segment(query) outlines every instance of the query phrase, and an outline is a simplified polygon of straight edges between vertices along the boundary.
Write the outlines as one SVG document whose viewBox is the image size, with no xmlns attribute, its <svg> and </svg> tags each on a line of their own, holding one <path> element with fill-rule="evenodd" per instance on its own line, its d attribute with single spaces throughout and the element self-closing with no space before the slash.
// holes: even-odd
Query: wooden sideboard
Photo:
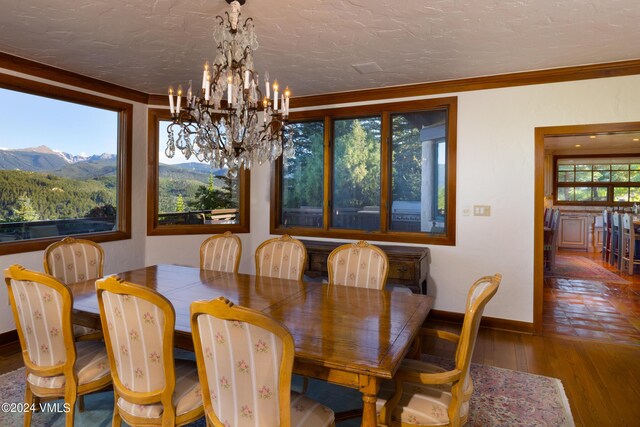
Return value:
<svg viewBox="0 0 640 427">
<path fill-rule="evenodd" d="M 405 286 L 415 293 L 427 294 L 427 280 L 429 272 L 429 249 L 423 247 L 389 246 L 376 245 L 386 253 L 389 260 L 389 271 L 387 284 L 396 284 Z M 301 240 L 307 250 L 308 258 L 305 270 L 305 275 L 311 278 L 327 278 L 327 258 L 331 251 L 344 243 Z"/>
</svg>

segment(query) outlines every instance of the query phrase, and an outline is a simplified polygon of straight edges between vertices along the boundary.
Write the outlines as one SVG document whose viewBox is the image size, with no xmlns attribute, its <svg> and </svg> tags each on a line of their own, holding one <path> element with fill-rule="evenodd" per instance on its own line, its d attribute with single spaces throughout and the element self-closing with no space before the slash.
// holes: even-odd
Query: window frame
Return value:
<svg viewBox="0 0 640 427">
<path fill-rule="evenodd" d="M 619 182 L 615 181 L 601 182 L 580 182 L 576 181 L 570 182 L 559 182 L 558 177 L 558 172 L 559 160 L 566 159 L 591 159 L 595 158 L 610 159 L 610 162 L 617 158 L 631 158 L 635 157 L 640 158 L 640 154 L 636 153 L 624 153 L 620 154 L 598 154 L 554 155 L 553 164 L 553 200 L 554 204 L 565 206 L 602 206 L 604 207 L 621 206 L 629 207 L 638 202 L 621 202 L 613 200 L 615 187 L 624 187 L 628 188 L 635 187 L 640 187 L 640 182 Z M 605 201 L 558 201 L 558 189 L 564 187 L 593 187 L 608 188 L 608 194 L 609 200 Z"/>
<path fill-rule="evenodd" d="M 41 250 L 65 237 L 75 237 L 90 240 L 96 242 L 104 242 L 131 239 L 131 233 L 132 145 L 133 104 L 61 87 L 0 72 L 0 88 L 101 109 L 113 111 L 118 114 L 117 169 L 117 211 L 116 222 L 117 230 L 104 232 L 67 235 L 15 241 L 0 242 L 0 255 L 6 255 Z"/>
<path fill-rule="evenodd" d="M 171 121 L 169 109 L 149 108 L 148 113 L 148 152 L 147 175 L 147 236 L 168 235 L 217 234 L 227 231 L 235 233 L 250 233 L 250 171 L 243 168 L 239 171 L 239 210 L 240 220 L 238 224 L 186 224 L 162 225 L 158 224 L 159 204 L 159 138 L 161 129 L 159 125 L 161 121 Z"/>
<path fill-rule="evenodd" d="M 297 236 L 396 242 L 430 244 L 454 246 L 456 231 L 456 163 L 457 141 L 457 97 L 446 97 L 409 101 L 371 104 L 351 107 L 332 108 L 291 112 L 290 121 L 300 122 L 307 121 L 324 121 L 324 144 L 323 215 L 322 228 L 314 228 L 295 226 L 288 227 L 279 224 L 282 213 L 282 187 L 283 168 L 282 157 L 276 161 L 272 170 L 271 179 L 270 234 L 288 234 Z M 393 231 L 390 228 L 392 157 L 390 115 L 396 113 L 418 112 L 445 108 L 448 112 L 447 135 L 446 194 L 445 198 L 446 218 L 446 233 L 439 235 L 430 235 L 426 233 Z M 333 121 L 339 119 L 359 118 L 374 115 L 381 115 L 381 139 L 380 230 L 376 231 L 330 228 L 331 213 L 331 205 L 333 154 Z"/>
</svg>

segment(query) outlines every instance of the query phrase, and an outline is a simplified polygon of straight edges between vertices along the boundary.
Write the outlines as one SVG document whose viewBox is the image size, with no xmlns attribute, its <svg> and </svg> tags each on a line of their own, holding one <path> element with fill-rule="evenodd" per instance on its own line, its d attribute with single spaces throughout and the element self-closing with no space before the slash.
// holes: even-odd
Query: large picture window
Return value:
<svg viewBox="0 0 640 427">
<path fill-rule="evenodd" d="M 130 173 L 129 169 L 131 140 L 130 128 L 132 105 L 5 75 L 0 75 L 0 121 L 3 125 L 0 140 L 0 254 L 4 254 L 42 249 L 52 242 L 66 236 L 79 236 L 97 241 L 115 240 L 129 237 L 130 209 Z"/>
<path fill-rule="evenodd" d="M 634 155 L 630 156 L 602 157 L 598 156 L 582 157 L 557 157 L 555 164 L 556 202 L 560 204 L 616 205 L 628 205 L 640 202 L 640 157 Z"/>
<path fill-rule="evenodd" d="M 456 98 L 446 98 L 399 103 L 394 103 L 326 110 L 297 112 L 291 114 L 295 156 L 278 160 L 274 172 L 272 199 L 271 232 L 296 235 L 441 244 L 455 244 L 455 190 Z"/>
<path fill-rule="evenodd" d="M 149 146 L 150 172 L 148 186 L 148 235 L 175 234 L 197 234 L 218 233 L 224 231 L 249 232 L 249 208 L 248 195 L 249 173 L 244 170 L 235 177 L 228 176 L 228 168 L 214 168 L 210 164 L 198 162 L 195 158 L 186 159 L 178 149 L 171 159 L 165 155 L 167 139 L 167 128 L 170 124 L 168 110 L 149 110 Z"/>
</svg>

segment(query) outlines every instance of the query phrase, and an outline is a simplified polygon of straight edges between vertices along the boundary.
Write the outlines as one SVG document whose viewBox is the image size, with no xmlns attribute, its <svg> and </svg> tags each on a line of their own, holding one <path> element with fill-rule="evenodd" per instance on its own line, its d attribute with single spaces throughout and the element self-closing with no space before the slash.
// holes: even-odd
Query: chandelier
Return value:
<svg viewBox="0 0 640 427">
<path fill-rule="evenodd" d="M 252 18 L 248 18 L 242 23 L 240 9 L 245 0 L 226 0 L 231 6 L 231 12 L 225 12 L 225 17 L 217 16 L 213 36 L 216 47 L 215 58 L 211 65 L 207 60 L 204 66 L 201 89 L 198 97 L 194 92 L 191 80 L 185 95 L 180 85 L 176 92 L 169 86 L 169 99 L 172 123 L 167 127 L 168 139 L 165 154 L 171 159 L 178 148 L 188 161 L 193 155 L 199 162 L 209 162 L 214 168 L 229 167 L 228 176 L 234 178 L 241 167 L 250 169 L 256 162 L 260 164 L 277 159 L 284 151 L 286 156 L 292 157 L 294 153 L 292 135 L 287 129 L 290 94 L 288 87 L 281 93 L 277 80 L 270 85 L 268 72 L 264 76 L 264 95 L 260 89 L 259 76 L 253 69 L 253 54 L 258 45 Z M 261 121 L 257 115 L 261 109 L 264 113 Z"/>
</svg>

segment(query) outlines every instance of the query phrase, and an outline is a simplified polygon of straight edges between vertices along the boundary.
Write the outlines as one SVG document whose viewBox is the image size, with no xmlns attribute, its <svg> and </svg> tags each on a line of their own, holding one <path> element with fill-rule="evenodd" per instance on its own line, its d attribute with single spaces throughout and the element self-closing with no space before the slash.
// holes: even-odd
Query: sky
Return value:
<svg viewBox="0 0 640 427">
<path fill-rule="evenodd" d="M 52 149 L 61 151 L 74 155 L 89 155 L 106 153 L 117 154 L 118 112 L 82 105 L 0 88 L 0 148 L 7 149 L 35 147 L 45 145 Z"/>
</svg>

